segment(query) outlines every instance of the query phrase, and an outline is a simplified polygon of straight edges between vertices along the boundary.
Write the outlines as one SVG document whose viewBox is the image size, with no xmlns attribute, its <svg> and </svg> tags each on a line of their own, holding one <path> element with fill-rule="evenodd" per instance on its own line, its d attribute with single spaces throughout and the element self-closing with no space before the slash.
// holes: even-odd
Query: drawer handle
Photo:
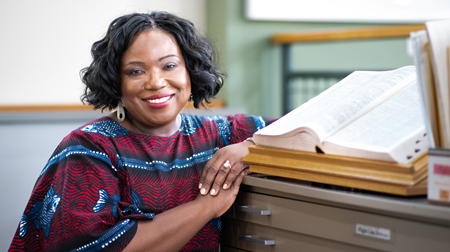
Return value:
<svg viewBox="0 0 450 252">
<path fill-rule="evenodd" d="M 253 237 L 250 235 L 242 235 L 238 237 L 240 238 L 238 239 L 243 240 L 250 242 L 265 245 L 275 245 L 275 240 L 269 240 L 261 239 Z"/>
<path fill-rule="evenodd" d="M 243 212 L 251 213 L 260 215 L 264 215 L 266 216 L 271 215 L 271 210 L 264 210 L 253 208 L 246 206 L 237 206 L 237 209 Z"/>
</svg>

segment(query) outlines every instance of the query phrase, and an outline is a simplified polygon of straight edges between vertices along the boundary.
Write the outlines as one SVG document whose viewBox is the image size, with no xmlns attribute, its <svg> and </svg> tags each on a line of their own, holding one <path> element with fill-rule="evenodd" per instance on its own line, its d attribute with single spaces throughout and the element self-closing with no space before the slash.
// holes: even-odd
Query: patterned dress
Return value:
<svg viewBox="0 0 450 252">
<path fill-rule="evenodd" d="M 69 134 L 59 145 L 39 176 L 16 232 L 9 251 L 121 251 L 132 239 L 137 229 L 137 220 L 152 220 L 154 216 L 167 210 L 195 199 L 199 193 L 198 184 L 204 165 L 220 147 L 235 143 L 239 143 L 270 122 L 268 118 L 240 115 L 224 117 L 201 117 L 190 115 L 182 115 L 182 123 L 180 129 L 174 135 L 167 137 L 148 136 L 131 132 L 109 117 L 103 117 L 87 124 Z M 219 218 L 212 220 L 199 231 L 181 251 L 218 251 L 221 223 Z"/>
</svg>

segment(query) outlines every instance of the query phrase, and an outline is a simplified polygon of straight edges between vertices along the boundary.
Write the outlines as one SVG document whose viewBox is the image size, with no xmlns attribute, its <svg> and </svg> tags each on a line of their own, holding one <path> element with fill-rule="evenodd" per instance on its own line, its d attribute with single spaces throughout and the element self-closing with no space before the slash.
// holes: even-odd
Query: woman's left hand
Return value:
<svg viewBox="0 0 450 252">
<path fill-rule="evenodd" d="M 218 150 L 206 164 L 199 182 L 200 194 L 205 195 L 209 192 L 213 195 L 217 195 L 221 189 L 228 189 L 239 174 L 242 171 L 249 175 L 248 164 L 243 164 L 242 160 L 249 152 L 247 148 L 255 143 L 249 141 L 244 141 L 240 143 L 229 145 Z"/>
</svg>

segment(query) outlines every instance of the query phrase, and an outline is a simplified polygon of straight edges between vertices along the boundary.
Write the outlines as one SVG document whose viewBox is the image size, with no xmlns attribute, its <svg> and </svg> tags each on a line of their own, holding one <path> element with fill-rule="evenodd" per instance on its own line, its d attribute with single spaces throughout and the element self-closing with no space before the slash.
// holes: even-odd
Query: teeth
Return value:
<svg viewBox="0 0 450 252">
<path fill-rule="evenodd" d="M 147 100 L 149 103 L 162 103 L 168 100 L 169 100 L 170 96 L 166 96 L 168 97 L 164 97 L 159 99 Z"/>
</svg>

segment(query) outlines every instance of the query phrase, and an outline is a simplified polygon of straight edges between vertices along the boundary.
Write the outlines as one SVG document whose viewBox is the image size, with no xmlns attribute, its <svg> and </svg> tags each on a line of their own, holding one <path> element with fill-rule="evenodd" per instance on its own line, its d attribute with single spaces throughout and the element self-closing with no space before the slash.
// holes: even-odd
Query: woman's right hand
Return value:
<svg viewBox="0 0 450 252">
<path fill-rule="evenodd" d="M 222 215 L 229 209 L 234 202 L 239 191 L 240 185 L 247 172 L 244 170 L 239 173 L 239 174 L 229 188 L 229 190 L 221 190 L 218 194 L 213 196 L 209 194 L 204 195 L 200 194 L 198 195 L 196 200 L 202 201 L 208 208 L 212 208 L 215 214 L 214 218 L 220 217 Z"/>
</svg>

